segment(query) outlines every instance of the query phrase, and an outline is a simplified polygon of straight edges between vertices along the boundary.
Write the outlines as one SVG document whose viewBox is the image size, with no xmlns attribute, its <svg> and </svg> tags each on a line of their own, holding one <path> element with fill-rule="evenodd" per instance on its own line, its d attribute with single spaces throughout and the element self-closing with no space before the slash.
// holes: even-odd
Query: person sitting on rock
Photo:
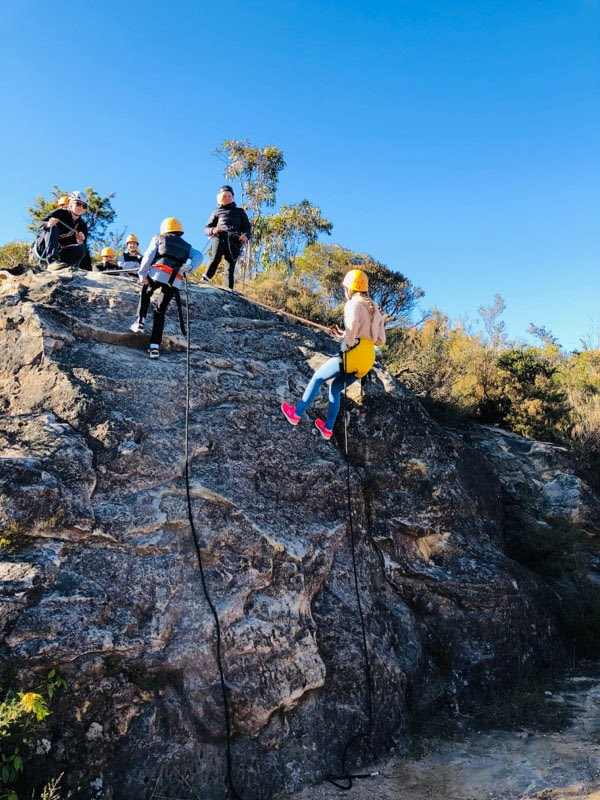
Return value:
<svg viewBox="0 0 600 800">
<path fill-rule="evenodd" d="M 139 241 L 136 236 L 131 234 L 125 239 L 125 249 L 119 261 L 119 266 L 124 269 L 134 268 L 135 264 L 140 264 L 142 260 L 142 255 L 139 249 Z"/>
<path fill-rule="evenodd" d="M 202 261 L 202 253 L 194 248 L 182 238 L 184 230 L 180 221 L 172 217 L 163 220 L 160 227 L 160 234 L 153 237 L 142 259 L 138 274 L 142 288 L 136 320 L 129 328 L 136 333 L 142 332 L 152 295 L 156 292 L 160 292 L 158 299 L 154 299 L 153 323 L 148 353 L 152 359 L 158 358 L 164 328 L 166 311 L 173 296 L 179 301 L 179 291 L 183 285 L 182 277 L 200 265 Z M 192 264 L 186 264 L 189 259 Z"/>
<path fill-rule="evenodd" d="M 116 253 L 114 249 L 110 247 L 104 247 L 100 253 L 100 261 L 93 264 L 92 271 L 97 272 L 103 272 L 109 270 L 117 270 Z"/>
<path fill-rule="evenodd" d="M 56 208 L 44 217 L 37 234 L 35 247 L 37 251 L 48 264 L 48 269 L 54 271 L 70 266 L 78 266 L 88 255 L 85 243 L 88 235 L 88 227 L 82 216 L 88 208 L 88 203 L 86 195 L 78 191 L 73 191 L 69 196 L 68 209 Z"/>
<path fill-rule="evenodd" d="M 343 280 L 343 284 L 347 301 L 344 307 L 344 328 L 339 355 L 331 358 L 315 372 L 304 392 L 301 400 L 295 407 L 285 402 L 280 405 L 287 420 L 293 425 L 297 425 L 308 408 L 314 400 L 325 381 L 331 381 L 329 388 L 329 398 L 326 420 L 316 419 L 315 424 L 322 437 L 327 440 L 331 438 L 335 421 L 338 415 L 342 390 L 367 374 L 371 369 L 375 361 L 375 346 L 384 344 L 386 340 L 383 316 L 377 304 L 368 295 L 368 278 L 365 272 L 359 269 L 355 269 L 348 272 Z"/>
<path fill-rule="evenodd" d="M 233 289 L 235 268 L 242 247 L 249 239 L 251 232 L 251 225 L 244 209 L 238 207 L 234 201 L 234 193 L 232 187 L 224 184 L 217 195 L 217 207 L 210 216 L 205 227 L 205 233 L 212 238 L 211 245 L 211 260 L 208 266 L 204 278 L 211 280 L 224 256 L 229 266 L 228 283 L 229 289 Z"/>
</svg>

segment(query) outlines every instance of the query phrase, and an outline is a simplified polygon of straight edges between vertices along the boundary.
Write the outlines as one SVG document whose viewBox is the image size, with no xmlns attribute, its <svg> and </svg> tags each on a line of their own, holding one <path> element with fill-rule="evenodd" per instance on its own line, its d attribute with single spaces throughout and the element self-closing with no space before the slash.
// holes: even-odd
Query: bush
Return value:
<svg viewBox="0 0 600 800">
<path fill-rule="evenodd" d="M 0 800 L 19 800 L 19 783 L 28 759 L 34 754 L 34 736 L 40 732 L 42 723 L 51 712 L 48 704 L 58 690 L 66 688 L 66 681 L 57 674 L 55 670 L 51 670 L 36 689 L 23 692 L 19 691 L 12 686 L 4 690 L 0 689 Z M 57 797 L 58 779 L 47 785 L 41 794 L 42 800 L 52 800 Z"/>
<path fill-rule="evenodd" d="M 27 242 L 21 241 L 12 241 L 0 247 L 0 269 L 10 269 L 15 267 L 19 264 L 29 264 L 29 252 L 30 246 Z"/>
<path fill-rule="evenodd" d="M 515 530 L 508 542 L 508 555 L 531 570 L 544 577 L 553 578 L 561 578 L 568 577 L 583 580 L 587 574 L 588 555 L 585 536 L 570 520 L 562 518 L 549 519 L 546 526 L 538 525 L 524 526 Z"/>
</svg>

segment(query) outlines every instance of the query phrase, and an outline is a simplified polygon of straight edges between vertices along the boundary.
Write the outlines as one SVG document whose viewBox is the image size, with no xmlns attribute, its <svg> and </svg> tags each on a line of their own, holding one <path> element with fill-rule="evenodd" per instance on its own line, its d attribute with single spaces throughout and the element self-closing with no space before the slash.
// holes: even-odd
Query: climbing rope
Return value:
<svg viewBox="0 0 600 800">
<path fill-rule="evenodd" d="M 189 297 L 187 276 L 184 276 L 185 283 L 187 336 L 186 361 L 185 429 L 185 475 L 187 507 L 190 527 L 194 542 L 204 595 L 214 618 L 216 634 L 216 659 L 219 675 L 223 704 L 226 734 L 227 781 L 232 800 L 242 800 L 234 786 L 232 774 L 231 733 L 231 727 L 229 706 L 221 653 L 222 643 L 222 633 L 217 611 L 209 593 L 206 581 L 200 545 L 195 529 L 191 499 L 189 472 L 189 422 L 190 400 L 190 342 L 191 338 L 189 310 Z"/>
<path fill-rule="evenodd" d="M 353 780 L 374 777 L 378 772 L 366 773 L 351 773 L 347 766 L 347 759 L 350 748 L 360 739 L 372 737 L 373 717 L 371 679 L 371 668 L 369 655 L 365 622 L 360 593 L 356 555 L 356 545 L 354 532 L 351 496 L 351 481 L 350 464 L 348 456 L 348 440 L 347 403 L 347 382 L 345 378 L 342 396 L 342 410 L 344 421 L 344 456 L 346 463 L 346 478 L 347 500 L 350 540 L 355 592 L 361 627 L 362 641 L 364 659 L 368 725 L 366 731 L 362 731 L 350 737 L 345 744 L 342 756 L 342 773 L 327 775 L 328 781 L 341 790 L 348 791 L 353 787 Z M 342 356 L 344 371 L 346 376 L 346 358 L 344 352 Z"/>
</svg>

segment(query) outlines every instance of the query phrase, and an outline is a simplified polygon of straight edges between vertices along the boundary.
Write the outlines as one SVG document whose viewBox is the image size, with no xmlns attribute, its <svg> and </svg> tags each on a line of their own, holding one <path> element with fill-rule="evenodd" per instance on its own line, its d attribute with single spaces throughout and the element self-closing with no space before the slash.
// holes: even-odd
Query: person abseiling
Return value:
<svg viewBox="0 0 600 800">
<path fill-rule="evenodd" d="M 285 402 L 281 404 L 281 408 L 288 421 L 293 425 L 297 425 L 305 412 L 314 400 L 324 382 L 330 380 L 327 415 L 326 420 L 316 419 L 315 424 L 323 438 L 330 439 L 340 406 L 340 396 L 344 386 L 348 386 L 364 376 L 370 371 L 375 361 L 375 346 L 384 344 L 386 340 L 383 316 L 377 304 L 368 295 L 368 279 L 366 273 L 359 269 L 353 269 L 347 273 L 343 280 L 343 284 L 347 301 L 344 307 L 344 330 L 339 355 L 330 359 L 316 371 L 306 388 L 300 401 L 295 407 Z"/>
<path fill-rule="evenodd" d="M 170 217 L 163 220 L 160 227 L 160 234 L 153 237 L 142 259 L 138 275 L 142 288 L 136 320 L 130 327 L 133 332 L 138 333 L 144 330 L 144 323 L 152 295 L 160 289 L 160 297 L 154 301 L 153 323 L 148 352 L 151 358 L 158 358 L 164 328 L 166 311 L 171 300 L 175 295 L 179 304 L 179 290 L 183 285 L 182 277 L 200 265 L 202 261 L 202 253 L 194 248 L 182 238 L 184 232 L 181 222 L 175 218 Z M 186 264 L 189 259 L 192 264 Z"/>
<path fill-rule="evenodd" d="M 235 268 L 242 246 L 249 240 L 251 233 L 251 226 L 245 210 L 237 206 L 234 200 L 234 193 L 232 187 L 224 184 L 217 195 L 217 207 L 210 216 L 204 229 L 207 236 L 211 237 L 211 260 L 208 266 L 204 277 L 210 280 L 214 275 L 223 256 L 229 265 L 228 280 L 229 289 L 233 289 Z"/>
<path fill-rule="evenodd" d="M 114 249 L 110 247 L 104 247 L 100 253 L 100 261 L 92 264 L 92 271 L 97 272 L 103 272 L 109 270 L 113 270 L 117 269 L 116 258 L 116 253 Z"/>
<path fill-rule="evenodd" d="M 68 209 L 57 208 L 45 216 L 40 224 L 36 238 L 36 249 L 43 259 L 48 262 L 48 269 L 53 271 L 70 266 L 78 266 L 88 254 L 85 243 L 88 235 L 88 227 L 82 216 L 88 208 L 87 196 L 83 192 L 75 191 L 69 195 Z"/>
<path fill-rule="evenodd" d="M 119 267 L 127 269 L 133 268 L 135 264 L 140 264 L 142 260 L 142 255 L 139 249 L 139 241 L 136 236 L 131 234 L 125 239 L 125 248 L 119 261 Z"/>
<path fill-rule="evenodd" d="M 69 197 L 66 195 L 62 195 L 58 200 L 56 206 L 57 209 L 64 209 L 68 208 Z"/>
</svg>

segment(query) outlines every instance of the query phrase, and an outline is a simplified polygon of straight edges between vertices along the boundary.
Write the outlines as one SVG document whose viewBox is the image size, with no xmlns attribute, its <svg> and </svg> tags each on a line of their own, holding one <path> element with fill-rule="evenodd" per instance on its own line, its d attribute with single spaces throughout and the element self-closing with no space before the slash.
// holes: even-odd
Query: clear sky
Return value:
<svg viewBox="0 0 600 800">
<path fill-rule="evenodd" d="M 551 329 L 570 350 L 600 317 L 600 0 L 335 0 L 326 3 L 307 0 L 204 2 L 134 0 L 56 3 L 21 0 L 4 4 L 0 74 L 1 144 L 0 243 L 26 237 L 25 207 L 56 184 L 72 189 L 90 185 L 103 194 L 114 190 L 118 222 L 140 237 L 143 247 L 165 216 L 179 216 L 193 245 L 205 245 L 202 229 L 222 180 L 222 164 L 211 153 L 224 139 L 247 138 L 254 144 L 280 146 L 288 165 L 282 174 L 278 201 L 293 202 L 308 198 L 334 225 L 330 240 L 372 256 L 403 273 L 427 292 L 422 307 L 438 306 L 452 318 L 465 314 L 475 319 L 479 305 L 490 305 L 496 292 L 505 297 L 508 334 L 522 339 L 530 321 Z"/>
</svg>

